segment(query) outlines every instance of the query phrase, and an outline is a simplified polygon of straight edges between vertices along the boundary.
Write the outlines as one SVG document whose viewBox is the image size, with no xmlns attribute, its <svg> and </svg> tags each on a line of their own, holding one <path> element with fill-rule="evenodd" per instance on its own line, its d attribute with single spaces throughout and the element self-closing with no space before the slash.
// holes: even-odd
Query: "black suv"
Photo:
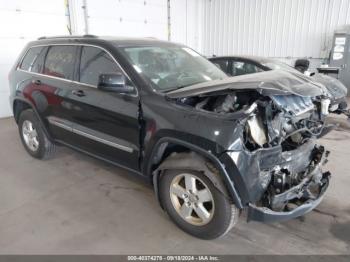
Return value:
<svg viewBox="0 0 350 262">
<path fill-rule="evenodd" d="M 9 75 L 11 94 L 10 101 L 23 145 L 31 156 L 41 159 L 49 157 L 54 151 L 56 144 L 63 144 L 90 155 L 128 169 L 134 173 L 149 178 L 161 206 L 181 229 L 199 238 L 210 239 L 224 235 L 236 222 L 241 210 L 248 209 L 248 220 L 267 221 L 277 221 L 289 219 L 302 215 L 316 207 L 322 199 L 329 182 L 330 172 L 322 172 L 321 167 L 326 161 L 328 153 L 322 146 L 316 144 L 316 139 L 330 131 L 332 127 L 324 124 L 324 119 L 328 113 L 329 100 L 322 86 L 289 72 L 279 71 L 270 71 L 230 78 L 212 63 L 188 47 L 178 44 L 150 39 L 101 38 L 94 36 L 41 38 L 27 45 Z"/>
</svg>

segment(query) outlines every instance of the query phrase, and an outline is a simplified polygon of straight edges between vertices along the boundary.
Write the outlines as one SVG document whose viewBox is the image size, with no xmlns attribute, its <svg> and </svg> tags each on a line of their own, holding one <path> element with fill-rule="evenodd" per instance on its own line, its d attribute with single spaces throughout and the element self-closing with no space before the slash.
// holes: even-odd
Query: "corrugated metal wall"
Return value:
<svg viewBox="0 0 350 262">
<path fill-rule="evenodd" d="M 170 0 L 170 14 L 171 20 L 170 35 L 171 41 L 182 43 L 187 45 L 199 51 L 202 51 L 203 39 L 204 35 L 204 9 L 203 0 Z"/>
<path fill-rule="evenodd" d="M 350 0 L 203 0 L 204 16 L 203 53 L 208 55 L 215 54 L 219 55 L 232 53 L 237 54 L 248 54 L 282 58 L 289 57 L 297 58 L 301 57 L 324 58 L 328 56 L 328 51 L 330 47 L 330 41 L 334 30 L 337 26 L 350 23 Z"/>
</svg>

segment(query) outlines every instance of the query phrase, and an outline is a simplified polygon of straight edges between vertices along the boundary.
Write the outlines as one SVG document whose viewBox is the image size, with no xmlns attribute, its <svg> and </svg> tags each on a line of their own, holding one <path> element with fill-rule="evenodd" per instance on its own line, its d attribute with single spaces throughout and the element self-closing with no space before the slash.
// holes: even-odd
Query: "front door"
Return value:
<svg viewBox="0 0 350 262">
<path fill-rule="evenodd" d="M 72 83 L 71 91 L 65 94 L 64 100 L 68 103 L 67 108 L 69 111 L 68 121 L 72 122 L 74 136 L 72 136 L 70 143 L 85 151 L 117 163 L 125 167 L 135 170 L 139 170 L 139 164 L 138 162 L 140 150 L 139 141 L 139 98 L 136 88 L 134 94 L 122 94 L 114 92 L 103 91 L 97 88 L 98 79 L 101 74 L 123 72 L 113 57 L 105 50 L 101 48 L 93 46 L 84 46 L 79 48 L 81 53 L 77 81 Z M 133 85 L 129 79 L 129 85 Z"/>
</svg>

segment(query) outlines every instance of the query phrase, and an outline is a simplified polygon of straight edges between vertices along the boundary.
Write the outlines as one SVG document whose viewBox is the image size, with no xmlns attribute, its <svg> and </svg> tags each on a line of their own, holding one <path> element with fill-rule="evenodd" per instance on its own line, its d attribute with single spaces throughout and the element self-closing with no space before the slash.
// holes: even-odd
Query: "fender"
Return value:
<svg viewBox="0 0 350 262">
<path fill-rule="evenodd" d="M 12 101 L 12 108 L 13 112 L 16 122 L 18 122 L 18 119 L 19 115 L 15 115 L 15 110 L 14 106 L 16 101 L 20 101 L 23 102 L 29 106 L 29 108 L 33 110 L 38 119 L 40 124 L 46 135 L 51 142 L 54 142 L 54 140 L 49 132 L 49 131 L 43 120 L 33 103 L 27 99 L 22 97 L 14 97 Z"/>
<path fill-rule="evenodd" d="M 190 149 L 194 152 L 198 153 L 202 157 L 204 157 L 210 160 L 214 165 L 216 169 L 218 169 L 220 175 L 223 180 L 223 182 L 227 189 L 229 197 L 231 197 L 235 204 L 238 208 L 243 209 L 242 201 L 236 189 L 225 168 L 223 164 L 219 160 L 218 158 L 209 152 L 193 144 L 189 143 L 185 141 L 170 137 L 163 137 L 158 140 L 153 149 L 151 155 L 149 159 L 153 159 L 157 151 L 162 144 L 170 142 L 171 143 L 180 145 Z M 151 160 L 147 168 L 147 174 L 153 175 L 153 183 L 156 196 L 159 203 L 161 202 L 159 200 L 158 189 L 160 175 L 159 172 L 151 172 L 151 165 L 152 167 Z M 214 185 L 218 183 L 211 178 L 211 181 L 213 181 Z"/>
</svg>

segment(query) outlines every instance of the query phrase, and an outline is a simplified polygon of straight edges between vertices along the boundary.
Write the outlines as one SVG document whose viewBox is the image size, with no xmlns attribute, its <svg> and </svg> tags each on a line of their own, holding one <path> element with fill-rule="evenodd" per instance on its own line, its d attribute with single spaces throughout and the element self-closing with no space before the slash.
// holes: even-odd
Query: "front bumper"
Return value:
<svg viewBox="0 0 350 262">
<path fill-rule="evenodd" d="M 324 194 L 329 184 L 329 179 L 327 179 L 327 182 L 322 186 L 321 191 L 318 198 L 314 200 L 309 200 L 304 203 L 291 211 L 285 212 L 277 212 L 265 207 L 258 207 L 252 204 L 249 204 L 248 213 L 248 221 L 271 222 L 283 221 L 292 219 L 303 215 L 311 211 L 318 206 L 323 199 L 324 198 Z"/>
<path fill-rule="evenodd" d="M 329 152 L 322 146 L 315 145 L 316 140 L 310 140 L 295 150 L 282 152 L 276 148 L 271 148 L 250 154 L 250 158 L 244 158 L 249 165 L 238 166 L 240 170 L 245 171 L 244 181 L 246 185 L 250 186 L 250 197 L 252 197 L 248 203 L 248 221 L 255 220 L 253 221 L 271 222 L 287 220 L 306 214 L 316 207 L 322 200 L 329 184 L 330 172 L 322 172 L 322 166 L 326 163 Z M 277 175 L 280 169 L 288 171 L 284 181 L 289 181 L 288 186 L 280 191 L 276 191 L 281 182 L 276 183 L 278 179 L 271 179 L 268 187 L 264 189 L 260 187 L 261 183 L 256 175 L 269 168 L 273 168 L 270 174 L 276 174 L 273 167 L 279 167 Z M 245 156 L 242 151 L 238 156 Z M 241 163 L 236 159 L 235 163 Z"/>
</svg>

